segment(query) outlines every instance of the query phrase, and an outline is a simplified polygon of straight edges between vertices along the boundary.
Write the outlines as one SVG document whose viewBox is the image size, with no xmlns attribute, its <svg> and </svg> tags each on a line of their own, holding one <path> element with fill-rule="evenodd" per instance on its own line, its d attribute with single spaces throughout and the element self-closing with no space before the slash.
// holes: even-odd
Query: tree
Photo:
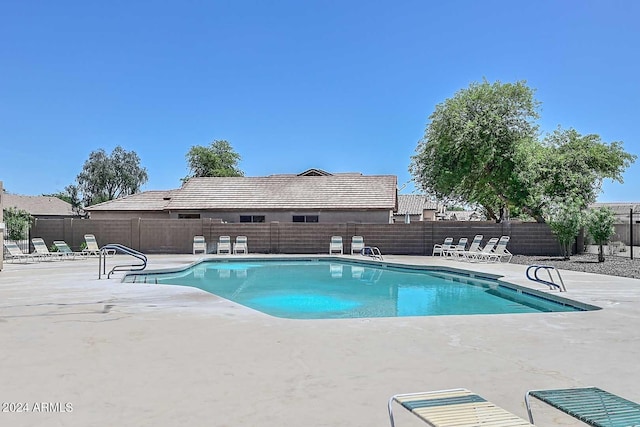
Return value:
<svg viewBox="0 0 640 427">
<path fill-rule="evenodd" d="M 614 224 L 615 220 L 615 214 L 609 207 L 602 207 L 600 208 L 591 210 L 587 216 L 586 222 L 586 226 L 589 234 L 599 246 L 598 257 L 598 262 L 605 262 L 603 246 L 608 243 L 611 237 L 615 232 Z"/>
<path fill-rule="evenodd" d="M 192 177 L 227 177 L 244 176 L 244 173 L 239 169 L 238 164 L 241 159 L 240 155 L 235 152 L 230 144 L 225 140 L 215 140 L 208 147 L 198 146 L 192 146 L 186 156 L 188 164 L 191 173 L 181 181 L 185 182 Z"/>
<path fill-rule="evenodd" d="M 636 157 L 624 151 L 620 142 L 613 142 L 609 144 L 602 142 L 600 136 L 594 134 L 582 135 L 573 129 L 564 130 L 560 128 L 546 137 L 543 143 L 545 152 L 543 164 L 538 165 L 539 175 L 537 179 L 542 185 L 544 194 L 549 198 L 571 198 L 580 200 L 583 209 L 595 201 L 600 190 L 605 177 L 619 182 L 623 182 L 622 175 L 623 171 L 630 166 Z"/>
<path fill-rule="evenodd" d="M 3 214 L 9 239 L 16 241 L 27 239 L 28 235 L 29 224 L 31 223 L 32 217 L 29 212 L 14 207 L 11 207 L 3 209 Z"/>
<path fill-rule="evenodd" d="M 572 251 L 571 247 L 584 223 L 584 217 L 580 202 L 573 200 L 567 200 L 565 201 L 557 201 L 550 207 L 549 212 L 548 224 L 552 231 L 556 236 L 561 246 L 562 253 L 565 260 L 569 260 Z"/>
<path fill-rule="evenodd" d="M 533 91 L 522 82 L 512 84 L 474 83 L 437 106 L 411 161 L 410 170 L 416 183 L 426 192 L 460 203 L 481 206 L 490 218 L 501 221 L 511 209 L 542 223 L 556 200 L 576 199 L 583 208 L 596 199 L 604 177 L 622 182 L 622 173 L 637 157 L 623 151 L 621 142 L 603 143 L 598 135 L 581 135 L 573 129 L 565 130 L 559 128 L 541 142 L 538 138 L 537 111 L 539 104 L 533 97 Z"/>
<path fill-rule="evenodd" d="M 77 177 L 77 186 L 69 186 L 65 189 L 71 195 L 81 193 L 83 202 L 85 206 L 103 202 L 139 192 L 142 185 L 147 182 L 148 178 L 146 169 L 140 166 L 140 160 L 136 153 L 132 151 L 128 152 L 118 145 L 109 156 L 103 149 L 91 152 L 89 158 L 84 164 L 82 172 Z"/>
<path fill-rule="evenodd" d="M 522 151 L 521 146 L 531 145 L 537 135 L 537 127 L 534 121 L 538 116 L 537 112 L 538 102 L 533 99 L 533 91 L 522 82 L 513 84 L 489 83 L 485 80 L 482 84 L 472 83 L 467 89 L 457 92 L 454 97 L 437 106 L 431 116 L 423 138 L 419 143 L 410 167 L 414 179 L 424 191 L 443 199 L 449 199 L 458 203 L 482 206 L 489 216 L 497 220 L 505 215 L 509 204 L 524 190 L 516 172 L 523 161 L 519 155 Z"/>
<path fill-rule="evenodd" d="M 70 204 L 71 204 L 73 212 L 79 216 L 82 212 L 82 200 L 80 200 L 79 190 L 77 185 L 72 184 L 65 187 L 64 191 L 60 191 L 56 193 L 48 194 L 43 194 L 43 196 L 51 197 L 55 197 L 60 199 Z"/>
</svg>

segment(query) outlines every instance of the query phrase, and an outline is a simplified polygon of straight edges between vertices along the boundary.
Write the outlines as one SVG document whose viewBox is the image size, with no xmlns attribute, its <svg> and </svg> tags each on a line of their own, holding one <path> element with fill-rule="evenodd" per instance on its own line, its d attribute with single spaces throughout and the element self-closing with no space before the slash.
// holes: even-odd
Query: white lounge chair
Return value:
<svg viewBox="0 0 640 427">
<path fill-rule="evenodd" d="M 483 239 L 483 235 L 476 235 L 473 240 L 468 250 L 463 251 L 459 254 L 460 256 L 458 259 L 466 261 L 472 261 L 477 254 L 482 251 L 481 244 Z"/>
<path fill-rule="evenodd" d="M 340 253 L 338 254 L 343 254 L 343 246 L 342 237 L 340 236 L 332 236 L 331 238 L 329 250 L 329 254 Z"/>
<path fill-rule="evenodd" d="M 510 236 L 502 236 L 499 240 L 492 252 L 486 255 L 486 260 L 492 262 L 502 262 L 503 259 L 506 259 L 506 263 L 509 263 L 513 255 L 508 251 L 506 247 L 510 239 Z"/>
<path fill-rule="evenodd" d="M 8 250 L 8 255 L 7 260 L 11 260 L 12 264 L 16 260 L 21 261 L 19 260 L 24 260 L 25 263 L 28 263 L 30 259 L 35 262 L 35 256 L 31 254 L 22 252 L 22 251 L 16 242 L 10 241 L 4 241 L 4 247 Z"/>
<path fill-rule="evenodd" d="M 440 256 L 444 256 L 444 251 L 449 249 L 452 245 L 454 239 L 451 237 L 447 237 L 442 244 L 436 244 L 434 245 L 432 255 L 434 256 L 438 255 Z"/>
<path fill-rule="evenodd" d="M 388 410 L 391 427 L 395 427 L 395 422 L 392 403 L 396 403 L 429 425 L 440 427 L 476 426 L 491 427 L 532 427 L 532 424 L 510 412 L 498 406 L 475 393 L 465 389 L 451 389 L 416 393 L 393 395 L 388 402 Z"/>
<path fill-rule="evenodd" d="M 364 238 L 361 236 L 352 236 L 351 243 L 351 254 L 360 254 L 364 248 L 365 246 L 364 242 Z"/>
<path fill-rule="evenodd" d="M 92 234 L 85 234 L 84 237 L 86 248 L 82 251 L 87 255 L 99 255 L 100 249 L 96 239 L 94 235 Z"/>
<path fill-rule="evenodd" d="M 42 238 L 32 238 L 32 243 L 34 247 L 34 253 L 41 257 L 41 259 L 51 260 L 56 259 L 62 259 L 62 255 L 58 252 L 50 252 L 45 242 Z"/>
<path fill-rule="evenodd" d="M 219 239 L 217 246 L 217 254 L 231 254 L 231 241 L 230 236 L 220 236 Z"/>
<path fill-rule="evenodd" d="M 233 253 L 236 254 L 240 253 L 247 254 L 248 252 L 247 236 L 237 236 L 234 244 L 233 245 Z"/>
<path fill-rule="evenodd" d="M 195 236 L 193 237 L 193 241 L 192 254 L 195 254 L 194 255 L 198 253 L 206 254 L 207 250 L 206 241 L 204 236 Z"/>
<path fill-rule="evenodd" d="M 499 240 L 498 238 L 491 238 L 487 243 L 482 249 L 481 251 L 476 254 L 472 260 L 477 261 L 488 261 L 494 252 L 494 250 Z"/>
<path fill-rule="evenodd" d="M 450 245 L 448 249 L 443 247 L 443 255 L 447 257 L 456 258 L 460 256 L 466 250 L 466 246 L 468 242 L 468 238 L 462 236 L 459 240 L 457 245 Z"/>
</svg>

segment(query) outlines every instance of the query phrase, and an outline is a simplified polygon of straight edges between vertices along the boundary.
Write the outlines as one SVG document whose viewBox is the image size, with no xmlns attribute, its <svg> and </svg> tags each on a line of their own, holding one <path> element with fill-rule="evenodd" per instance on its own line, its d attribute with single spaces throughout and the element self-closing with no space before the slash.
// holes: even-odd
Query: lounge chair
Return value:
<svg viewBox="0 0 640 427">
<path fill-rule="evenodd" d="M 443 255 L 447 257 L 456 258 L 460 256 L 462 252 L 466 251 L 466 246 L 468 242 L 468 238 L 462 236 L 459 240 L 457 245 L 450 245 L 449 248 L 443 248 Z"/>
<path fill-rule="evenodd" d="M 500 238 L 491 238 L 483 248 L 474 256 L 472 260 L 476 261 L 480 261 L 487 260 L 491 257 L 498 242 Z"/>
<path fill-rule="evenodd" d="M 472 261 L 477 254 L 482 250 L 480 246 L 483 239 L 483 235 L 475 235 L 473 240 L 468 250 L 465 250 L 459 253 L 458 259 L 466 261 Z"/>
<path fill-rule="evenodd" d="M 57 259 L 62 259 L 62 255 L 58 252 L 50 252 L 45 242 L 42 238 L 32 238 L 31 240 L 34 247 L 34 253 L 42 259 L 50 260 Z"/>
<path fill-rule="evenodd" d="M 100 249 L 96 239 L 94 235 L 92 234 L 85 234 L 84 237 L 86 248 L 82 251 L 87 255 L 99 255 L 100 251 Z"/>
<path fill-rule="evenodd" d="M 58 252 L 63 258 L 70 259 L 74 259 L 77 257 L 82 258 L 86 258 L 86 254 L 83 252 L 73 252 L 66 242 L 62 241 L 53 241 L 54 244 L 58 250 Z"/>
<path fill-rule="evenodd" d="M 365 246 L 364 242 L 364 238 L 361 236 L 352 236 L 351 243 L 351 254 L 361 254 Z"/>
<path fill-rule="evenodd" d="M 501 427 L 532 426 L 529 422 L 499 407 L 467 389 L 453 389 L 447 390 L 395 395 L 390 398 L 388 404 L 388 409 L 391 427 L 395 427 L 392 402 L 395 402 L 428 424 L 435 427 L 453 427 L 464 426 Z"/>
<path fill-rule="evenodd" d="M 454 239 L 451 237 L 447 237 L 442 244 L 436 244 L 434 245 L 432 255 L 436 257 L 436 254 L 440 256 L 444 256 L 444 251 L 449 249 L 452 245 Z"/>
<path fill-rule="evenodd" d="M 233 245 L 233 253 L 236 254 L 241 253 L 246 254 L 248 253 L 248 249 L 247 238 L 246 236 L 237 236 L 234 244 Z"/>
<path fill-rule="evenodd" d="M 24 260 L 25 263 L 28 263 L 30 258 L 33 261 L 35 261 L 35 256 L 31 254 L 22 252 L 22 251 L 16 242 L 12 241 L 4 241 L 4 247 L 8 250 L 8 255 L 7 260 L 11 260 L 12 264 L 17 259 L 20 263 L 20 260 Z"/>
<path fill-rule="evenodd" d="M 192 252 L 194 255 L 198 253 L 206 254 L 207 250 L 206 242 L 204 236 L 195 236 L 194 235 L 193 240 Z"/>
<path fill-rule="evenodd" d="M 93 255 L 100 256 L 100 248 L 97 242 L 96 237 L 92 234 L 85 234 L 84 236 L 86 247 L 82 252 L 86 255 Z M 116 249 L 106 249 L 105 255 L 112 256 L 116 254 Z"/>
<path fill-rule="evenodd" d="M 507 264 L 510 261 L 513 255 L 506 249 L 506 247 L 510 239 L 510 236 L 502 236 L 497 243 L 494 249 L 489 253 L 484 256 L 484 259 L 491 262 L 502 262 L 503 259 L 506 259 Z"/>
<path fill-rule="evenodd" d="M 337 253 L 342 254 L 343 254 L 343 248 L 342 237 L 340 236 L 332 236 L 331 238 L 329 250 L 329 254 Z"/>
<path fill-rule="evenodd" d="M 219 239 L 217 246 L 217 254 L 231 254 L 231 241 L 230 236 L 220 236 Z"/>
<path fill-rule="evenodd" d="M 640 404 L 636 403 L 595 387 L 543 390 L 530 390 L 525 395 L 525 402 L 530 422 L 534 423 L 529 398 L 533 397 L 589 425 L 597 427 L 619 427 L 640 425 Z"/>
</svg>

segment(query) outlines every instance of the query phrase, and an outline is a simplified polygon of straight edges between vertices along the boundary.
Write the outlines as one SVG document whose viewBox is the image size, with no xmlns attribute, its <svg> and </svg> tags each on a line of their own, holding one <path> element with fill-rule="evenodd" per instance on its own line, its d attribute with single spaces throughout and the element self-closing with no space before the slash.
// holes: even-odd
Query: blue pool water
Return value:
<svg viewBox="0 0 640 427">
<path fill-rule="evenodd" d="M 424 270 L 381 266 L 322 259 L 318 260 L 252 261 L 205 261 L 180 272 L 126 276 L 125 281 L 192 286 L 273 316 L 297 319 L 386 317 L 485 314 L 577 311 L 581 309 L 500 285 L 495 280 L 436 270 Z"/>
</svg>

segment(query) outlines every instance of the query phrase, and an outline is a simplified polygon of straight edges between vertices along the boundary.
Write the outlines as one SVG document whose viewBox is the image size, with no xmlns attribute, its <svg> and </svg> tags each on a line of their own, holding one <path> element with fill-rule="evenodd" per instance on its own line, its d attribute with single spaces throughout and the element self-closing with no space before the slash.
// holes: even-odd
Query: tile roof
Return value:
<svg viewBox="0 0 640 427">
<path fill-rule="evenodd" d="M 590 208 L 609 207 L 617 215 L 626 215 L 628 216 L 630 209 L 633 209 L 633 212 L 636 213 L 640 212 L 640 202 L 598 202 L 590 205 Z"/>
<path fill-rule="evenodd" d="M 223 209 L 227 210 L 250 209 L 395 209 L 397 176 L 389 175 L 364 176 L 359 174 L 337 174 L 325 176 L 298 176 L 276 175 L 264 177 L 230 177 L 192 178 L 173 196 L 166 209 L 174 210 L 195 209 Z"/>
<path fill-rule="evenodd" d="M 414 215 L 418 215 L 423 213 L 423 210 L 438 210 L 437 202 L 428 200 L 425 195 L 417 195 L 411 194 L 409 195 L 398 195 L 398 208 L 397 215 L 403 215 L 407 214 Z"/>
<path fill-rule="evenodd" d="M 2 193 L 2 200 L 3 208 L 14 207 L 28 212 L 32 215 L 39 216 L 75 216 L 71 204 L 56 197 L 50 196 L 37 196 L 19 195 L 7 193 Z"/>
<path fill-rule="evenodd" d="M 142 192 L 105 202 L 84 208 L 88 211 L 162 211 L 170 201 L 170 199 L 175 192 L 180 190 L 155 190 Z"/>
<path fill-rule="evenodd" d="M 484 215 L 474 210 L 465 210 L 463 211 L 451 211 L 447 212 L 447 219 L 455 221 L 482 221 L 486 219 Z"/>
</svg>

